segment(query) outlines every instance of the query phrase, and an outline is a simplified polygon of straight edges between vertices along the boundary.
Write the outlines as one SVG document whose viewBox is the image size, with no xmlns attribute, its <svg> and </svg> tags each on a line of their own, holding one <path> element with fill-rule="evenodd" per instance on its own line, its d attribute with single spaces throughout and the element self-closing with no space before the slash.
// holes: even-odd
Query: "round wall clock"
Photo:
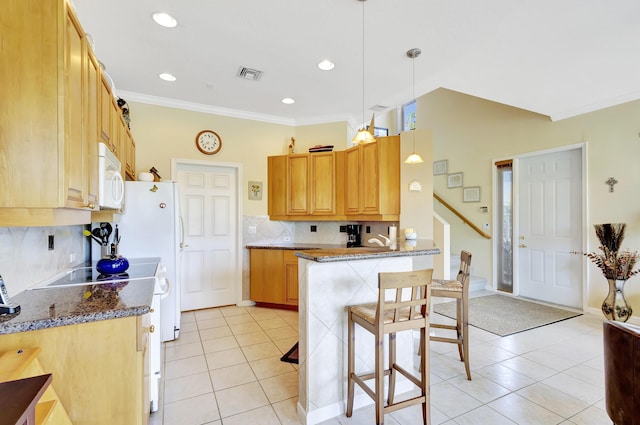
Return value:
<svg viewBox="0 0 640 425">
<path fill-rule="evenodd" d="M 200 152 L 207 155 L 211 155 L 215 154 L 220 151 L 222 145 L 222 141 L 219 135 L 215 132 L 211 130 L 203 130 L 196 135 L 195 142 L 197 147 Z"/>
</svg>

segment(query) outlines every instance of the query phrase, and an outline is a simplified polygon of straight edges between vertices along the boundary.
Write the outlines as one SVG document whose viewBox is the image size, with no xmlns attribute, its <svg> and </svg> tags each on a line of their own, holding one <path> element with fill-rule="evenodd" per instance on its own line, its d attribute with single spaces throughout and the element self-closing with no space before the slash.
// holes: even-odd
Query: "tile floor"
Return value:
<svg viewBox="0 0 640 425">
<path fill-rule="evenodd" d="M 602 346 L 602 318 L 584 314 L 579 317 L 503 338 L 471 326 L 470 353 L 473 381 L 466 381 L 463 365 L 457 357 L 457 348 L 451 344 L 431 343 L 431 411 L 432 425 L 559 424 L 602 425 L 611 423 L 605 411 Z M 298 385 L 297 366 L 278 360 L 297 340 L 297 312 L 253 307 L 224 307 L 183 313 L 180 339 L 164 344 L 164 376 L 160 410 L 151 416 L 151 425 L 247 425 L 280 425 L 299 424 L 296 413 Z M 327 421 L 322 425 L 367 425 L 375 423 L 373 409 L 369 407 L 355 411 L 352 418 L 340 417 Z M 384 423 L 408 425 L 422 423 L 419 405 L 388 414 Z M 445 323 L 450 320 L 434 313 L 433 320 Z"/>
</svg>

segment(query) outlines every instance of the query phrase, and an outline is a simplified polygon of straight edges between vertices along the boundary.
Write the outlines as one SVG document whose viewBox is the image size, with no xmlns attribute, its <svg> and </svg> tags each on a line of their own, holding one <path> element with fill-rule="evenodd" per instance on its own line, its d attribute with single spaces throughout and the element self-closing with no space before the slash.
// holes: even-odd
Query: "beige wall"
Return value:
<svg viewBox="0 0 640 425">
<path fill-rule="evenodd" d="M 584 231 L 588 236 L 588 250 L 596 250 L 598 245 L 592 225 L 596 223 L 627 222 L 627 235 L 623 244 L 623 248 L 640 249 L 640 197 L 637 192 L 640 187 L 640 168 L 637 163 L 640 156 L 640 101 L 632 102 L 583 115 L 555 122 L 544 116 L 440 88 L 418 100 L 417 127 L 432 129 L 434 160 L 448 159 L 449 172 L 464 171 L 464 186 L 481 186 L 481 203 L 463 203 L 461 188 L 447 189 L 446 176 L 434 176 L 434 191 L 478 225 L 485 223 L 492 225 L 492 164 L 494 160 L 547 149 L 587 142 L 587 224 Z M 474 252 L 474 274 L 492 280 L 492 260 L 491 242 L 476 235 L 449 214 L 436 201 L 434 209 L 452 224 L 452 253 L 464 248 Z M 607 292 L 606 282 L 597 268 L 588 262 L 587 291 L 587 306 L 598 310 Z M 632 277 L 627 287 L 628 300 L 640 312 L 640 276 Z M 605 182 L 610 176 L 619 181 L 611 194 Z M 489 213 L 481 213 L 479 206 L 489 206 Z"/>
<path fill-rule="evenodd" d="M 267 175 L 267 156 L 287 154 L 291 136 L 296 138 L 296 152 L 306 152 L 310 146 L 318 144 L 333 144 L 343 149 L 347 139 L 346 123 L 332 123 L 320 125 L 295 127 L 216 115 L 133 102 L 129 102 L 131 113 L 131 130 L 136 143 L 136 172 L 148 171 L 153 165 L 164 179 L 171 179 L 171 158 L 206 160 L 214 162 L 237 163 L 242 164 L 243 215 L 265 215 L 267 211 L 267 197 L 263 196 L 261 201 L 247 200 L 247 181 L 262 181 L 266 189 Z M 218 132 L 223 142 L 222 151 L 212 156 L 204 155 L 198 151 L 195 145 L 195 135 L 204 128 Z"/>
<path fill-rule="evenodd" d="M 415 130 L 401 133 L 401 158 L 402 162 L 401 175 L 401 215 L 399 236 L 403 236 L 404 229 L 408 227 L 414 229 L 420 238 L 433 239 L 433 225 L 432 214 L 433 210 L 432 187 L 433 182 L 432 169 L 432 135 L 430 130 Z M 405 164 L 404 160 L 413 152 L 413 139 L 415 135 L 416 152 L 423 158 L 424 163 L 418 164 Z M 414 181 L 421 185 L 421 191 L 409 191 L 409 184 Z"/>
</svg>

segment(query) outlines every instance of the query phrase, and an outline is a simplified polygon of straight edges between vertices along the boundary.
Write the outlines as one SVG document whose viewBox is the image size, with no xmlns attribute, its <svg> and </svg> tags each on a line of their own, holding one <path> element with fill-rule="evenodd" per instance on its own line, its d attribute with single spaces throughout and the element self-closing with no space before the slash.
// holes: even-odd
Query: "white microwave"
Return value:
<svg viewBox="0 0 640 425">
<path fill-rule="evenodd" d="M 99 184 L 98 191 L 98 202 L 101 209 L 121 209 L 124 196 L 124 182 L 121 173 L 121 163 L 111 151 L 107 147 L 104 143 L 98 143 L 98 180 Z"/>
</svg>

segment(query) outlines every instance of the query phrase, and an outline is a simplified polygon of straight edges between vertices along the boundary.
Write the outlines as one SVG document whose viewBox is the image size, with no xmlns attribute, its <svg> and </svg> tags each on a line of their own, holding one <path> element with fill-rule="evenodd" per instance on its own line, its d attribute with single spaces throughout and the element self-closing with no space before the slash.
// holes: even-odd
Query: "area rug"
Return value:
<svg viewBox="0 0 640 425">
<path fill-rule="evenodd" d="M 507 296 L 497 295 L 469 298 L 469 324 L 497 335 L 502 336 L 510 335 L 582 315 L 583 314 L 563 309 L 552 307 Z M 456 301 L 434 305 L 434 312 L 455 319 L 456 315 Z"/>
<path fill-rule="evenodd" d="M 282 356 L 280 360 L 284 362 L 286 362 L 298 364 L 298 342 L 296 342 L 292 348 L 286 353 Z"/>
</svg>

